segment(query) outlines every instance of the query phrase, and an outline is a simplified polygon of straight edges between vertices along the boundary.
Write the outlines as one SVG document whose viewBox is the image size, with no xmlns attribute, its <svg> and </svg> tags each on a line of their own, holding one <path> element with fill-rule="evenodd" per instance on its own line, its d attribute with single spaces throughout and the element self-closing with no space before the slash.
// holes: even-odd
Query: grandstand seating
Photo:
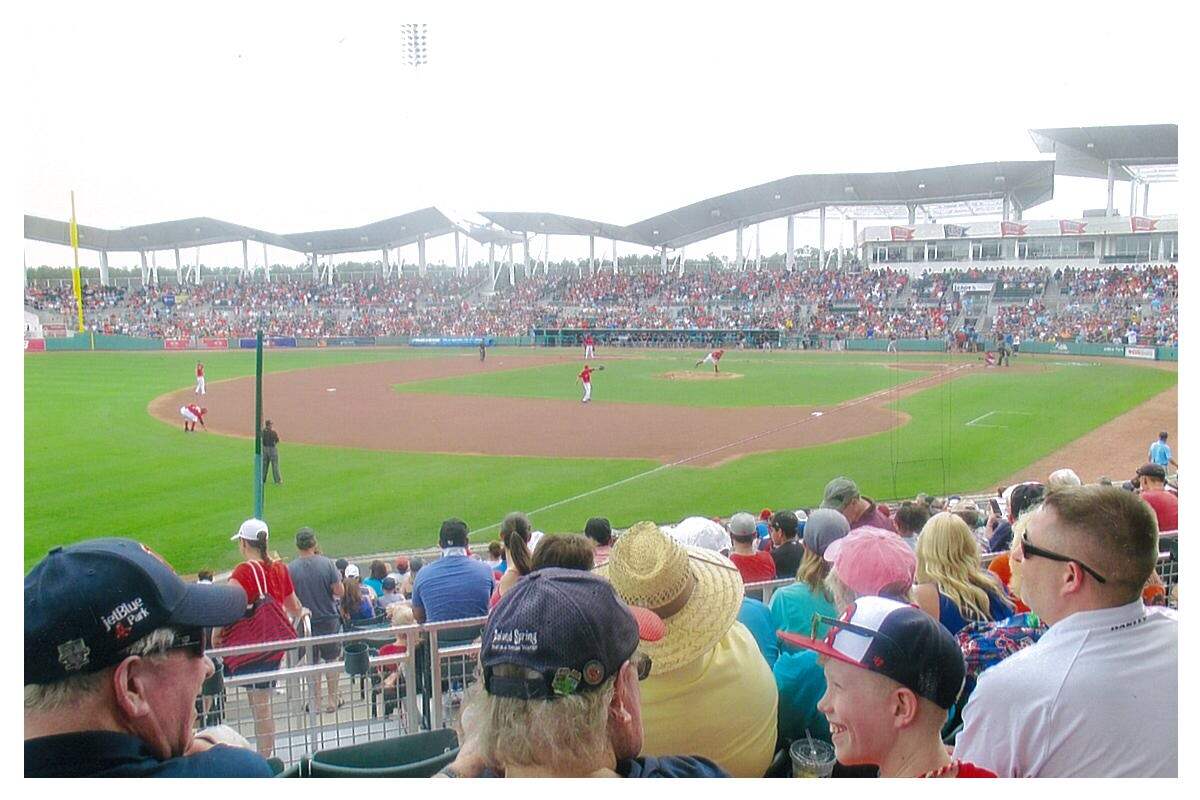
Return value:
<svg viewBox="0 0 1200 800">
<path fill-rule="evenodd" d="M 681 274 L 652 271 L 583 275 L 577 270 L 546 270 L 492 294 L 460 277 L 374 277 L 334 282 L 226 282 L 128 289 L 88 286 L 83 294 L 86 328 L 99 333 L 171 339 L 250 336 L 261 322 L 267 336 L 325 337 L 329 336 L 526 335 L 534 328 L 638 329 L 643 330 L 761 329 L 849 338 L 895 335 L 905 338 L 941 339 L 948 331 L 987 316 L 995 333 L 1019 335 L 1024 340 L 1177 344 L 1178 280 L 1175 265 L 1131 266 L 1084 270 L 1029 268 L 973 269 L 924 274 L 913 279 L 902 271 L 878 268 L 853 272 L 824 269 L 786 271 L 778 269 L 712 270 Z M 69 287 L 26 286 L 24 306 L 48 324 L 73 320 L 76 306 Z M 962 283 L 993 283 L 991 291 L 961 295 L 953 286 Z"/>
</svg>

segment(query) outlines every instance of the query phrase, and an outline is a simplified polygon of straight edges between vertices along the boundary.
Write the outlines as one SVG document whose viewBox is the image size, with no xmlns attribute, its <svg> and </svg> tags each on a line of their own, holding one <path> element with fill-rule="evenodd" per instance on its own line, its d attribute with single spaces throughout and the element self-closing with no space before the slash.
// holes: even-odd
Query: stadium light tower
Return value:
<svg viewBox="0 0 1200 800">
<path fill-rule="evenodd" d="M 427 25 L 423 23 L 401 24 L 405 60 L 408 65 L 416 68 L 428 63 L 427 50 Z"/>
</svg>

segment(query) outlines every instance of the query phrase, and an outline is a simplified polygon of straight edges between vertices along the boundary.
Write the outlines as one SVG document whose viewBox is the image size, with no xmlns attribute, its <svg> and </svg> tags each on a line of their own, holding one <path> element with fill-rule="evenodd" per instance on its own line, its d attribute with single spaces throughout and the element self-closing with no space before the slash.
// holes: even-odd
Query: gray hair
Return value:
<svg viewBox="0 0 1200 800">
<path fill-rule="evenodd" d="M 824 587 L 831 597 L 834 605 L 839 613 L 859 598 L 859 594 L 839 578 L 832 569 L 824 579 Z M 911 585 L 904 587 L 894 585 L 882 587 L 878 593 L 881 596 L 910 604 L 914 603 Z"/>
<path fill-rule="evenodd" d="M 24 689 L 24 708 L 26 712 L 44 713 L 79 704 L 98 693 L 109 678 L 116 665 L 92 672 L 75 675 L 47 684 L 25 684 Z M 150 658 L 164 656 L 169 648 L 175 643 L 176 633 L 172 628 L 164 627 L 153 631 L 129 647 L 127 654 Z"/>
<path fill-rule="evenodd" d="M 528 700 L 492 696 L 485 691 L 482 678 L 468 689 L 462 713 L 465 736 L 473 740 L 477 750 L 486 762 L 494 766 L 515 765 L 551 768 L 558 772 L 570 770 L 572 766 L 588 767 L 599 754 L 611 749 L 608 724 L 608 709 L 615 692 L 615 675 L 593 690 L 549 700 L 537 699 Z M 539 674 L 511 665 L 496 665 L 492 674 L 508 677 L 535 677 Z"/>
</svg>

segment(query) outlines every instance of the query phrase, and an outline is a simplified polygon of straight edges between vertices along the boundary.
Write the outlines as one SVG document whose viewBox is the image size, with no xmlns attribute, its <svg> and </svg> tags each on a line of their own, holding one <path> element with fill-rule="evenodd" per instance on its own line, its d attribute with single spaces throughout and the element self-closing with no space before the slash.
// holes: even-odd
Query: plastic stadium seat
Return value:
<svg viewBox="0 0 1200 800">
<path fill-rule="evenodd" d="M 418 733 L 396 738 L 318 752 L 309 764 L 310 777 L 367 778 L 405 777 L 412 778 L 430 778 L 457 757 L 458 751 L 457 734 L 449 728 Z"/>
</svg>

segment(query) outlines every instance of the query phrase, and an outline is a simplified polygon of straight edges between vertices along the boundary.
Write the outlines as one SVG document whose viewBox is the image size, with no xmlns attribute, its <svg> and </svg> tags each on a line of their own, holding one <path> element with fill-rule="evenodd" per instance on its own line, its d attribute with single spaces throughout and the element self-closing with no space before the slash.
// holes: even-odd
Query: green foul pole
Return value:
<svg viewBox="0 0 1200 800">
<path fill-rule="evenodd" d="M 256 350 L 255 418 L 254 457 L 253 461 L 254 473 L 253 478 L 254 518 L 263 519 L 262 445 L 261 435 L 262 429 L 262 385 L 263 363 L 263 336 L 261 328 L 257 331 Z"/>
</svg>

